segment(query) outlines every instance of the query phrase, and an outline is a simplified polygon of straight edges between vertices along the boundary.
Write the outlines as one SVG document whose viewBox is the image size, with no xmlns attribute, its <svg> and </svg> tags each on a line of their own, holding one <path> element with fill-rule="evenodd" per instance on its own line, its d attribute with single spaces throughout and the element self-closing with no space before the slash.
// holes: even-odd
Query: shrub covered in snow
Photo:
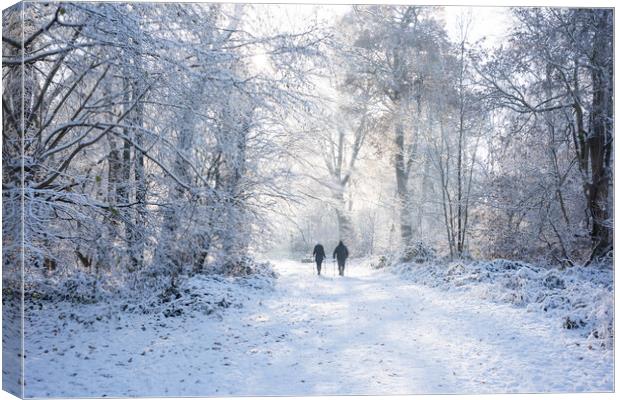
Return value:
<svg viewBox="0 0 620 400">
<path fill-rule="evenodd" d="M 432 247 L 425 243 L 421 241 L 415 241 L 405 248 L 400 255 L 400 261 L 405 262 L 412 262 L 421 263 L 431 261 L 436 258 L 436 251 Z"/>
<path fill-rule="evenodd" d="M 382 269 L 390 265 L 390 259 L 388 256 L 384 255 L 380 255 L 375 259 L 370 261 L 370 267 L 373 269 Z"/>
<path fill-rule="evenodd" d="M 60 274 L 52 277 L 44 278 L 37 276 L 27 276 L 24 282 L 24 296 L 26 301 L 70 302 L 73 303 L 93 303 L 106 298 L 113 298 L 121 295 L 122 290 L 120 285 L 117 285 L 113 279 L 102 279 L 92 274 L 79 270 L 66 275 Z"/>
<path fill-rule="evenodd" d="M 599 346 L 610 347 L 613 343 L 613 269 L 605 265 L 593 265 L 586 267 L 575 267 L 564 270 L 555 268 L 538 266 L 518 261 L 499 259 L 487 262 L 477 261 L 467 262 L 457 261 L 446 264 L 431 262 L 421 264 L 403 263 L 393 265 L 391 270 L 417 283 L 446 290 L 467 290 L 484 299 L 525 307 L 529 310 L 543 312 L 554 318 L 566 329 L 577 329 Z"/>
<path fill-rule="evenodd" d="M 376 256 L 371 257 L 370 266 L 373 269 L 382 269 L 394 264 L 414 262 L 415 263 L 422 263 L 437 260 L 436 252 L 434 248 L 421 241 L 415 241 L 408 246 L 396 253 Z"/>
<path fill-rule="evenodd" d="M 146 313 L 161 313 L 166 317 L 173 317 L 188 313 L 196 312 L 207 315 L 211 315 L 217 311 L 231 307 L 242 308 L 244 301 L 248 300 L 254 290 L 273 290 L 277 276 L 271 264 L 267 262 L 263 263 L 257 262 L 250 258 L 245 258 L 238 265 L 234 266 L 234 271 L 227 269 L 213 270 L 211 274 L 200 274 L 184 277 L 176 287 L 167 287 L 161 292 L 151 297 L 146 301 L 134 306 L 128 306 L 128 311 L 136 311 Z"/>
<path fill-rule="evenodd" d="M 253 258 L 248 256 L 244 256 L 233 263 L 225 263 L 225 264 L 212 267 L 211 272 L 217 273 L 228 276 L 233 276 L 240 277 L 252 275 L 262 276 L 275 278 L 276 277 L 271 264 L 267 262 L 258 262 Z"/>
<path fill-rule="evenodd" d="M 151 286 L 149 290 L 133 290 L 127 285 L 103 285 L 107 280 L 97 281 L 93 275 L 78 272 L 66 277 L 26 280 L 25 297 L 28 307 L 39 309 L 46 307 L 56 307 L 76 310 L 87 305 L 97 306 L 83 312 L 81 319 L 92 322 L 120 313 L 158 314 L 164 317 L 173 317 L 197 313 L 219 317 L 222 310 L 232 307 L 241 308 L 245 302 L 258 291 L 269 291 L 273 289 L 277 275 L 270 263 L 257 262 L 247 257 L 233 270 L 211 269 L 209 274 L 180 275 L 173 287 L 168 279 L 157 288 Z M 11 295 L 5 289 L 5 298 Z"/>
</svg>

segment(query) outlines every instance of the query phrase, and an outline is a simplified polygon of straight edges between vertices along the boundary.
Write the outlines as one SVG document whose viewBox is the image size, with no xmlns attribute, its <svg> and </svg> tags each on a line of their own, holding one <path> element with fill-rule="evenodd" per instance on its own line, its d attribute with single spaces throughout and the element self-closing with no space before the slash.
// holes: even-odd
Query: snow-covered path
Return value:
<svg viewBox="0 0 620 400">
<path fill-rule="evenodd" d="M 409 283 L 392 274 L 353 264 L 348 267 L 345 278 L 332 277 L 332 267 L 328 264 L 327 276 L 315 277 L 312 265 L 279 260 L 276 264 L 280 277 L 275 291 L 238 310 L 229 310 L 222 321 L 209 318 L 170 318 L 156 324 L 142 316 L 133 316 L 134 320 L 118 322 L 122 329 L 109 326 L 107 332 L 97 329 L 57 337 L 57 352 L 32 351 L 26 363 L 27 396 L 151 396 L 375 394 L 601 391 L 613 390 L 613 353 L 588 349 L 583 339 L 573 332 L 562 329 L 549 319 L 514 307 L 482 302 L 464 294 L 449 294 Z"/>
</svg>

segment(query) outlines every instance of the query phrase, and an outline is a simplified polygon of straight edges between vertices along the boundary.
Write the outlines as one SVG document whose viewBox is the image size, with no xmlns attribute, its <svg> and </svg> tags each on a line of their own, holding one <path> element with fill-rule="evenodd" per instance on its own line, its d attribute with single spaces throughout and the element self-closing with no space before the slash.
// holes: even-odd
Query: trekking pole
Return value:
<svg viewBox="0 0 620 400">
<path fill-rule="evenodd" d="M 333 266 L 332 271 L 333 269 L 333 278 L 335 278 L 335 265 L 336 261 L 337 260 L 333 259 L 332 266 Z"/>
</svg>

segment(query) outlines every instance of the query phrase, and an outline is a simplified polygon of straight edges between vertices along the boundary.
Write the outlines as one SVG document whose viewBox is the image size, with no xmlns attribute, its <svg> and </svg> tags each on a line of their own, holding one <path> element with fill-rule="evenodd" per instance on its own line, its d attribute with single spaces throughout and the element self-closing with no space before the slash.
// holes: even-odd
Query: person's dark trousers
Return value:
<svg viewBox="0 0 620 400">
<path fill-rule="evenodd" d="M 344 264 L 344 260 L 342 261 L 339 260 L 338 262 L 338 266 L 339 274 L 340 276 L 344 276 L 344 270 L 345 266 Z"/>
<path fill-rule="evenodd" d="M 316 261 L 317 268 L 318 274 L 319 276 L 321 273 L 321 269 L 322 261 Z"/>
</svg>

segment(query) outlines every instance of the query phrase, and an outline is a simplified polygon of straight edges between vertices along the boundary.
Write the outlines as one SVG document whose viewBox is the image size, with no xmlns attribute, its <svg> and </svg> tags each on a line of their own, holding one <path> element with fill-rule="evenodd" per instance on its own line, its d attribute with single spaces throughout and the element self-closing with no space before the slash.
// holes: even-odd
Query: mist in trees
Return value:
<svg viewBox="0 0 620 400">
<path fill-rule="evenodd" d="M 542 261 L 569 266 L 611 257 L 613 226 L 613 91 L 612 10 L 604 9 L 519 8 L 510 11 L 512 24 L 498 44 L 472 38 L 472 30 L 482 28 L 470 14 L 450 21 L 442 7 L 390 6 L 314 7 L 297 5 L 303 15 L 284 24 L 285 5 L 118 3 L 24 3 L 3 12 L 3 251 L 5 287 L 17 288 L 23 262 L 25 279 L 50 281 L 76 279 L 94 292 L 120 285 L 140 290 L 175 286 L 184 276 L 202 273 L 244 274 L 250 270 L 252 257 L 271 252 L 308 253 L 318 240 L 328 247 L 344 239 L 352 255 L 389 254 L 421 243 L 448 257 L 509 258 Z"/>
<path fill-rule="evenodd" d="M 569 266 L 611 258 L 613 225 L 612 172 L 613 163 L 612 14 L 610 10 L 531 8 L 506 10 L 510 23 L 497 41 L 484 38 L 485 29 L 469 10 L 447 18 L 446 8 L 402 6 L 356 6 L 339 18 L 328 46 L 333 65 L 326 73 L 333 92 L 325 96 L 321 116 L 337 114 L 321 121 L 315 130 L 326 143 L 318 149 L 328 154 L 327 170 L 322 166 L 314 168 L 310 178 L 337 190 L 337 196 L 317 190 L 323 202 L 315 202 L 316 214 L 296 215 L 295 250 L 307 249 L 323 227 L 305 224 L 311 219 L 325 221 L 325 211 L 316 209 L 327 203 L 333 211 L 332 221 L 322 222 L 340 237 L 349 237 L 355 255 L 388 254 L 414 246 L 430 247 L 448 258 L 512 258 Z M 341 164 L 345 167 L 343 183 Z"/>
</svg>

